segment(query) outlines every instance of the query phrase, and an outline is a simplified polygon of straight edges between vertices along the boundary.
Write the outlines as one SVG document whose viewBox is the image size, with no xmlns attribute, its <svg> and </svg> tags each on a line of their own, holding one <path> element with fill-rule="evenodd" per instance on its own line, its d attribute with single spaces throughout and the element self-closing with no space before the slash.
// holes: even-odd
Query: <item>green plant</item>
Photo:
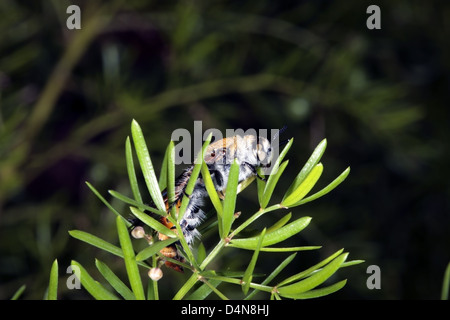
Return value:
<svg viewBox="0 0 450 320">
<path fill-rule="evenodd" d="M 441 300 L 448 300 L 449 296 L 450 280 L 450 263 L 448 263 L 444 274 L 442 285 L 441 296 Z"/>
<path fill-rule="evenodd" d="M 141 220 L 153 230 L 169 236 L 168 240 L 154 242 L 144 249 L 135 253 L 128 229 L 130 224 L 91 184 L 87 183 L 89 187 L 110 210 L 117 215 L 116 222 L 120 247 L 87 232 L 76 230 L 69 231 L 71 236 L 120 257 L 124 260 L 129 283 L 129 287 L 103 262 L 96 260 L 96 267 L 115 292 L 111 292 L 103 285 L 92 278 L 83 266 L 75 261 L 71 263 L 80 269 L 81 284 L 95 299 L 116 299 L 120 296 L 125 299 L 159 299 L 158 281 L 150 280 L 146 295 L 139 267 L 155 271 L 161 261 L 167 260 L 183 266 L 191 275 L 174 295 L 172 299 L 204 299 L 214 292 L 220 299 L 227 299 L 227 295 L 217 287 L 224 282 L 241 286 L 244 299 L 250 299 L 259 291 L 267 292 L 271 299 L 291 298 L 296 299 L 314 298 L 330 294 L 340 289 L 347 283 L 345 279 L 334 284 L 318 288 L 340 268 L 360 263 L 362 260 L 346 261 L 349 254 L 340 250 L 310 268 L 272 284 L 273 279 L 280 274 L 286 266 L 292 262 L 298 251 L 319 249 L 319 246 L 279 247 L 273 246 L 297 234 L 309 225 L 311 217 L 302 217 L 289 223 L 292 216 L 290 212 L 274 224 L 253 237 L 241 237 L 241 232 L 268 212 L 280 209 L 289 209 L 314 200 L 326 194 L 339 185 L 349 175 L 349 167 L 326 187 L 310 196 L 306 197 L 321 176 L 324 166 L 319 162 L 326 148 L 326 139 L 320 143 L 286 192 L 280 203 L 269 205 L 274 190 L 288 163 L 284 158 L 293 143 L 292 138 L 281 152 L 274 165 L 275 174 L 269 175 L 266 181 L 257 179 L 258 197 L 261 208 L 247 219 L 235 227 L 236 219 L 235 209 L 238 186 L 239 166 L 236 162 L 231 165 L 225 200 L 220 200 L 204 161 L 196 164 L 186 190 L 186 194 L 190 194 L 194 186 L 194 182 L 201 173 L 209 196 L 217 214 L 215 220 L 207 228 L 217 227 L 221 239 L 208 254 L 201 244 L 196 256 L 186 242 L 178 224 L 190 200 L 185 194 L 177 217 L 171 214 L 167 217 L 177 228 L 177 233 L 170 230 L 156 219 L 143 212 L 147 210 L 156 215 L 167 216 L 161 192 L 165 188 L 169 197 L 173 194 L 175 185 L 174 144 L 170 143 L 166 151 L 161 173 L 158 181 L 140 126 L 133 120 L 131 128 L 135 151 L 149 192 L 155 205 L 151 207 L 143 203 L 137 179 L 130 139 L 126 140 L 126 160 L 133 199 L 112 190 L 108 191 L 112 196 L 130 205 L 130 212 Z M 253 251 L 248 267 L 242 271 L 219 271 L 208 268 L 213 261 L 225 247 Z M 295 252 L 286 257 L 261 283 L 253 282 L 255 266 L 261 251 L 270 252 Z M 185 264 L 161 255 L 160 250 L 164 247 L 177 241 L 179 248 L 186 260 Z M 49 299 L 56 298 L 55 277 L 52 278 L 48 294 Z M 210 144 L 210 135 L 201 149 L 202 154 Z M 57 274 L 57 265 L 55 261 L 51 275 Z"/>
</svg>

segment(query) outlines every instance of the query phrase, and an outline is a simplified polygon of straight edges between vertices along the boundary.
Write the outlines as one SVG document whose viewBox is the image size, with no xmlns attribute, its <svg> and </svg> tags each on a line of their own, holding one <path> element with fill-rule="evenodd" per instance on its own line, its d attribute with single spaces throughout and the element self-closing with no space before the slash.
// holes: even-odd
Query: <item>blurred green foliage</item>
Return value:
<svg viewBox="0 0 450 320">
<path fill-rule="evenodd" d="M 173 130 L 184 127 L 192 132 L 194 120 L 203 120 L 203 128 L 288 128 L 284 138 L 296 137 L 289 156 L 291 163 L 304 163 L 313 147 L 324 138 L 329 140 L 323 181 L 329 181 L 350 164 L 353 172 L 342 187 L 320 200 L 298 209 L 297 215 L 313 217 L 312 223 L 300 240 L 306 245 L 322 245 L 331 251 L 299 255 L 297 264 L 307 266 L 342 247 L 367 263 L 380 266 L 382 274 L 381 290 L 367 290 L 365 269 L 357 273 L 348 273 L 349 285 L 332 298 L 395 299 L 439 299 L 443 275 L 450 256 L 449 120 L 450 4 L 442 1 L 282 1 L 177 1 L 151 2 L 140 0 L 95 2 L 46 0 L 36 1 L 5 0 L 0 2 L 0 188 L 0 299 L 10 298 L 23 284 L 27 285 L 23 299 L 40 299 L 44 296 L 52 263 L 58 257 L 61 278 L 72 258 L 84 265 L 93 265 L 92 257 L 103 258 L 102 254 L 70 238 L 67 230 L 79 229 L 114 239 L 114 217 L 84 185 L 87 179 L 106 197 L 108 188 L 130 195 L 123 148 L 131 119 L 136 118 L 142 126 L 157 172 Z M 82 30 L 68 30 L 66 7 L 75 3 L 81 7 Z M 366 8 L 371 3 L 381 7 L 382 30 L 368 30 Z M 249 187 L 237 201 L 243 212 L 250 212 L 257 207 L 256 187 Z M 87 298 L 83 291 L 66 289 L 59 298 Z M 177 285 L 178 273 L 163 279 L 168 287 Z M 292 181 L 280 181 L 281 190 L 275 190 L 274 196 L 281 196 Z M 227 263 L 238 270 L 242 259 L 232 256 Z M 299 169 L 289 165 L 284 175 L 294 174 Z M 117 202 L 118 210 L 129 210 Z"/>
</svg>

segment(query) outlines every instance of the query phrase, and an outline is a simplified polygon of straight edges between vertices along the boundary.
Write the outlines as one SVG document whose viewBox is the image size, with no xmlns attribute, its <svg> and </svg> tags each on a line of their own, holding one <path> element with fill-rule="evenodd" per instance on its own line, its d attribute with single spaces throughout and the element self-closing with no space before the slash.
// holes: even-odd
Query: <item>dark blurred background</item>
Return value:
<svg viewBox="0 0 450 320">
<path fill-rule="evenodd" d="M 128 214 L 127 206 L 111 198 L 106 191 L 112 189 L 130 195 L 124 152 L 125 138 L 130 135 L 131 119 L 136 119 L 142 126 L 157 172 L 172 132 L 179 127 L 193 132 L 194 120 L 203 120 L 203 128 L 288 128 L 282 138 L 294 137 L 294 143 L 288 155 L 290 163 L 275 193 L 275 200 L 281 196 L 322 138 L 328 138 L 328 147 L 322 159 L 325 169 L 317 188 L 324 186 L 351 165 L 351 173 L 345 182 L 325 197 L 293 210 L 294 219 L 306 215 L 313 217 L 312 224 L 293 240 L 296 245 L 322 245 L 322 250 L 298 253 L 289 275 L 311 266 L 340 248 L 350 252 L 350 259 L 364 259 L 366 263 L 340 270 L 335 279 L 349 278 L 347 286 L 330 298 L 337 299 L 439 299 L 446 264 L 450 261 L 449 154 L 450 123 L 449 96 L 450 3 L 445 1 L 245 1 L 38 1 L 2 0 L 0 6 L 0 298 L 8 300 L 21 285 L 27 284 L 23 299 L 41 299 L 45 293 L 52 261 L 57 257 L 60 267 L 60 299 L 90 298 L 84 291 L 65 289 L 66 269 L 72 259 L 79 261 L 100 281 L 93 259 L 97 257 L 123 276 L 123 261 L 70 237 L 67 230 L 80 229 L 117 244 L 115 217 L 87 188 L 84 181 L 90 181 L 121 213 Z M 233 268 L 243 271 L 250 258 L 249 252 L 230 252 L 214 265 L 219 269 Z M 238 209 L 248 216 L 258 209 L 255 183 L 238 196 Z M 169 298 L 186 276 L 165 269 L 165 277 L 160 281 L 161 297 Z M 257 271 L 268 273 L 288 254 L 261 254 Z M 81 8 L 81 30 L 68 30 L 66 8 L 73 3 Z M 381 30 L 368 30 L 366 8 L 373 3 L 381 8 Z M 368 265 L 378 265 L 381 270 L 381 290 L 369 290 L 366 285 Z M 279 211 L 263 218 L 262 223 L 272 224 L 287 212 Z M 202 238 L 208 251 L 217 239 L 212 233 Z M 239 287 L 230 297 L 241 297 Z"/>
</svg>

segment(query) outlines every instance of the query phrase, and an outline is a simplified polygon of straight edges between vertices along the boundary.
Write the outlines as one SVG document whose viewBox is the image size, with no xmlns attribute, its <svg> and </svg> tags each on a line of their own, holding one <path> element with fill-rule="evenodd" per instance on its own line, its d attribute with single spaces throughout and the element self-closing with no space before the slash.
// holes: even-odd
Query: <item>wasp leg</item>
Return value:
<svg viewBox="0 0 450 320">
<path fill-rule="evenodd" d="M 176 200 L 168 205 L 167 207 L 167 211 L 170 215 L 170 213 L 172 209 L 175 205 L 180 205 L 181 201 L 181 198 L 177 199 L 179 200 Z M 183 192 L 183 193 L 187 198 L 191 199 L 192 195 L 187 193 L 184 189 Z"/>
<path fill-rule="evenodd" d="M 191 199 L 192 195 L 193 194 L 188 194 L 184 188 L 183 193 L 184 195 L 190 199 Z"/>
<path fill-rule="evenodd" d="M 260 175 L 256 174 L 257 178 L 259 178 L 261 180 L 266 182 L 267 180 L 267 178 L 259 176 Z"/>
<path fill-rule="evenodd" d="M 176 205 L 177 202 L 175 201 L 171 203 L 170 204 L 168 207 L 167 212 L 171 212 L 171 208 L 172 209 L 174 205 Z"/>
<path fill-rule="evenodd" d="M 267 181 L 268 180 L 264 177 L 261 177 L 257 172 L 256 168 L 254 166 L 247 162 L 243 162 L 243 164 L 247 166 L 252 172 L 252 173 L 257 176 L 256 177 L 263 181 Z"/>
</svg>

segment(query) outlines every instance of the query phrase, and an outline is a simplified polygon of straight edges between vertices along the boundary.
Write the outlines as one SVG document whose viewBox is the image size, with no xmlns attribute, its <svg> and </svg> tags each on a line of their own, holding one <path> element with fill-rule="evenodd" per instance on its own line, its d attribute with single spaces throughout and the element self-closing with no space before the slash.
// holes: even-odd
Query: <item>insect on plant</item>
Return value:
<svg viewBox="0 0 450 320">
<path fill-rule="evenodd" d="M 347 261 L 348 254 L 342 249 L 307 269 L 286 277 L 282 271 L 292 262 L 299 251 L 320 249 L 320 246 L 281 247 L 276 245 L 302 231 L 311 222 L 311 217 L 301 217 L 291 222 L 292 212 L 288 213 L 273 225 L 265 228 L 255 236 L 244 237 L 242 232 L 265 214 L 273 211 L 290 209 L 320 198 L 338 186 L 349 174 L 350 168 L 346 169 L 333 181 L 324 188 L 312 194 L 308 195 L 322 174 L 324 166 L 319 162 L 326 148 L 326 139 L 320 143 L 293 181 L 280 202 L 269 205 L 273 192 L 290 160 L 283 160 L 293 144 L 293 139 L 289 140 L 277 158 L 273 159 L 273 147 L 268 139 L 251 135 L 227 138 L 211 143 L 211 134 L 205 141 L 194 165 L 186 169 L 179 177 L 175 179 L 175 163 L 174 142 L 170 142 L 165 154 L 159 180 L 156 176 L 142 131 L 138 123 L 134 119 L 131 126 L 134 149 L 152 202 L 149 206 L 143 202 L 134 164 L 133 151 L 130 138 L 126 139 L 126 163 L 133 199 L 113 190 L 109 191 L 110 195 L 128 204 L 134 219 L 128 219 L 129 212 L 120 214 L 89 182 L 89 187 L 109 209 L 117 215 L 116 220 L 119 246 L 81 230 L 70 230 L 71 236 L 124 259 L 129 285 L 116 276 L 105 263 L 96 260 L 97 269 L 116 292 L 112 292 L 99 282 L 94 280 L 83 266 L 75 261 L 71 263 L 80 269 L 81 285 L 96 299 L 159 299 L 158 281 L 163 275 L 162 264 L 177 271 L 189 272 L 185 281 L 174 294 L 173 299 L 204 299 L 214 293 L 216 298 L 227 299 L 227 294 L 220 289 L 220 283 L 230 283 L 241 287 L 244 299 L 251 299 L 259 292 L 266 292 L 271 299 L 280 299 L 284 298 L 301 299 L 320 297 L 338 291 L 347 283 L 345 279 L 332 284 L 321 285 L 340 268 L 361 263 L 362 260 Z M 201 208 L 206 197 L 210 199 L 215 211 L 213 226 L 217 226 L 219 240 L 208 253 L 202 248 L 194 256 L 193 249 L 200 234 L 197 228 L 205 217 Z M 253 252 L 245 271 L 229 271 L 213 270 L 210 265 L 219 255 L 225 247 Z M 258 198 L 260 209 L 242 222 L 236 219 L 236 196 L 255 179 L 257 180 Z M 253 282 L 254 271 L 260 252 L 281 252 L 289 254 L 270 274 L 264 276 L 261 282 Z M 129 230 L 134 237 L 147 239 L 149 245 L 136 253 Z M 140 269 L 147 269 L 151 280 L 145 292 Z M 262 176 L 262 168 L 271 165 L 273 174 Z"/>
<path fill-rule="evenodd" d="M 229 138 L 225 138 L 208 145 L 203 156 L 215 190 L 221 199 L 225 199 L 225 188 L 228 183 L 228 179 L 232 164 L 234 160 L 239 164 L 238 191 L 256 176 L 263 180 L 266 179 L 257 175 L 257 167 L 269 167 L 272 156 L 272 149 L 271 144 L 265 137 L 250 135 L 241 136 L 236 135 Z M 186 242 L 190 247 L 194 242 L 195 238 L 199 238 L 200 234 L 196 228 L 206 216 L 201 209 L 204 199 L 208 194 L 203 179 L 200 175 L 195 180 L 192 193 L 187 194 L 186 189 L 189 181 L 192 177 L 194 166 L 192 165 L 186 169 L 175 181 L 174 198 L 169 200 L 167 189 L 162 192 L 166 211 L 173 215 L 172 207 L 175 209 L 175 217 L 180 216 L 180 210 L 184 194 L 190 199 L 179 224 Z M 165 256 L 181 262 L 185 262 L 184 258 L 180 255 L 174 243 L 159 252 Z M 134 228 L 132 234 L 137 238 L 146 236 L 142 229 L 143 222 L 136 218 L 131 220 Z M 176 226 L 164 216 L 159 219 L 163 225 L 172 230 L 176 230 Z M 165 265 L 177 271 L 183 271 L 182 267 L 167 260 Z M 167 235 L 158 232 L 158 240 L 164 240 L 170 239 Z"/>
</svg>

